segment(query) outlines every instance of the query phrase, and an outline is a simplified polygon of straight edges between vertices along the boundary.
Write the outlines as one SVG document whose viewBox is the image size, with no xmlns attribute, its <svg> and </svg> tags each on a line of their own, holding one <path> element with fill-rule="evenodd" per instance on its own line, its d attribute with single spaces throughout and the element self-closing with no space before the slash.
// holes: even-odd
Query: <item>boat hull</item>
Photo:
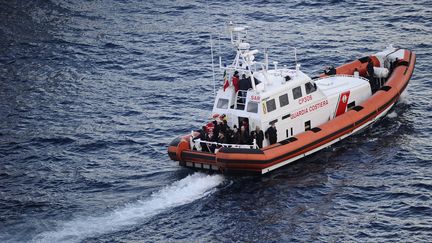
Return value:
<svg viewBox="0 0 432 243">
<path fill-rule="evenodd" d="M 218 152 L 214 153 L 195 151 L 191 151 L 189 143 L 190 136 L 185 136 L 174 140 L 168 148 L 169 155 L 172 160 L 179 161 L 180 165 L 193 168 L 211 170 L 226 173 L 237 173 L 242 172 L 263 174 L 288 164 L 316 152 L 333 144 L 367 127 L 382 117 L 391 109 L 407 86 L 412 75 L 416 60 L 415 52 L 404 50 L 404 57 L 394 69 L 390 76 L 381 88 L 377 91 L 368 99 L 360 105 L 355 107 L 341 115 L 321 125 L 310 130 L 262 149 L 247 149 L 223 147 Z M 351 75 L 356 69 L 363 73 L 366 66 L 363 61 L 360 59 L 336 68 L 336 74 L 344 74 Z"/>
</svg>

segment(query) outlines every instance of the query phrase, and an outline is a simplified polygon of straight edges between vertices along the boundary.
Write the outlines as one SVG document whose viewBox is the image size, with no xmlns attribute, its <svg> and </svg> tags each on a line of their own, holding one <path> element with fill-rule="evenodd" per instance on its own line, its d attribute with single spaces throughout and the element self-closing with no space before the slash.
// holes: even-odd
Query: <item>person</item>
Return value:
<svg viewBox="0 0 432 243">
<path fill-rule="evenodd" d="M 240 137 L 238 129 L 236 125 L 234 125 L 232 132 L 230 134 L 229 139 L 229 143 L 235 144 L 239 144 L 240 143 L 239 139 Z"/>
<path fill-rule="evenodd" d="M 240 126 L 244 126 L 246 130 L 245 131 L 249 134 L 250 129 L 249 128 L 249 123 L 248 118 L 244 118 L 242 121 L 242 125 Z"/>
<path fill-rule="evenodd" d="M 334 66 L 327 66 L 324 70 L 324 74 L 327 75 L 336 75 L 336 70 Z"/>
<path fill-rule="evenodd" d="M 207 128 L 206 126 L 202 126 L 202 128 L 200 130 L 196 131 L 200 133 L 191 140 L 194 141 L 197 139 L 204 140 L 208 140 Z"/>
<path fill-rule="evenodd" d="M 248 144 L 252 145 L 254 144 L 254 140 L 256 140 L 256 133 L 254 129 L 250 134 Z"/>
<path fill-rule="evenodd" d="M 374 71 L 373 67 L 374 67 L 372 62 L 373 61 L 369 60 L 367 66 L 367 74 L 370 81 L 372 81 L 372 79 L 374 75 Z"/>
<path fill-rule="evenodd" d="M 235 71 L 233 76 L 232 79 L 232 83 L 234 87 L 236 93 L 237 93 L 240 87 L 239 84 L 240 86 L 239 72 L 237 71 Z"/>
<path fill-rule="evenodd" d="M 372 92 L 375 92 L 377 88 L 377 87 L 374 76 L 374 66 L 371 60 L 369 58 L 367 66 L 367 77 L 371 86 Z"/>
<path fill-rule="evenodd" d="M 261 130 L 259 126 L 256 126 L 255 132 L 256 136 L 255 134 L 256 139 L 256 143 L 260 149 L 261 148 L 263 147 L 264 134 L 262 130 Z"/>
<path fill-rule="evenodd" d="M 249 136 L 247 132 L 246 133 L 246 129 L 245 126 L 241 126 L 240 131 L 239 145 L 240 144 L 248 144 L 249 140 Z"/>
<path fill-rule="evenodd" d="M 217 142 L 220 130 L 220 127 L 217 121 L 215 119 L 213 122 L 213 131 L 211 141 L 216 142 Z"/>
<path fill-rule="evenodd" d="M 270 127 L 266 130 L 265 135 L 265 136 L 269 141 L 270 145 L 275 144 L 277 141 L 277 130 L 274 122 L 273 122 Z"/>
<path fill-rule="evenodd" d="M 243 74 L 242 77 L 239 82 L 239 90 L 240 90 L 239 95 L 240 99 L 237 101 L 241 103 L 241 104 L 245 104 L 245 102 L 247 94 L 247 90 L 248 90 L 252 87 L 250 82 L 250 78 L 247 78 L 245 74 Z"/>
<path fill-rule="evenodd" d="M 230 128 L 227 123 L 227 120 L 222 120 L 222 122 L 220 126 L 220 131 L 225 132 L 223 133 L 227 133 L 230 129 Z"/>
<path fill-rule="evenodd" d="M 225 135 L 221 130 L 219 133 L 217 142 L 222 144 L 226 144 L 227 143 L 227 139 Z"/>
<path fill-rule="evenodd" d="M 227 122 L 228 119 L 226 114 L 222 114 L 219 118 L 221 121 L 225 121 L 226 120 Z"/>
<path fill-rule="evenodd" d="M 395 60 L 396 61 L 390 62 L 390 68 L 389 72 L 392 73 L 395 68 L 396 68 L 399 61 L 398 57 L 397 59 L 396 57 Z"/>
</svg>

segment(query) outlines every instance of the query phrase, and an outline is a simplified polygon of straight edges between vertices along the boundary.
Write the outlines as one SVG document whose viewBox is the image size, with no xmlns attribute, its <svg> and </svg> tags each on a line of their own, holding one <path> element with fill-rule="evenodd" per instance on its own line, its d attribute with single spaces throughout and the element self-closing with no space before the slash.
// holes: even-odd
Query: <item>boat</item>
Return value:
<svg viewBox="0 0 432 243">
<path fill-rule="evenodd" d="M 260 50 L 251 49 L 251 45 L 246 40 L 248 28 L 230 23 L 229 28 L 231 43 L 236 53 L 234 60 L 230 65 L 223 65 L 219 56 L 219 67 L 224 73 L 224 85 L 216 92 L 211 121 L 199 130 L 175 138 L 168 146 L 168 154 L 171 159 L 186 167 L 223 173 L 251 173 L 264 174 L 312 154 L 363 130 L 387 114 L 396 103 L 407 86 L 413 73 L 416 60 L 416 54 L 408 49 L 396 48 L 391 45 L 379 52 L 336 67 L 328 67 L 319 76 L 311 78 L 300 70 L 300 64 L 296 64 L 294 69 L 290 69 L 285 66 L 279 68 L 277 62 L 272 62 L 273 66 L 269 67 L 268 52 L 264 51 L 264 60 L 259 62 L 254 59 Z M 230 132 L 225 135 L 221 130 Z"/>
</svg>

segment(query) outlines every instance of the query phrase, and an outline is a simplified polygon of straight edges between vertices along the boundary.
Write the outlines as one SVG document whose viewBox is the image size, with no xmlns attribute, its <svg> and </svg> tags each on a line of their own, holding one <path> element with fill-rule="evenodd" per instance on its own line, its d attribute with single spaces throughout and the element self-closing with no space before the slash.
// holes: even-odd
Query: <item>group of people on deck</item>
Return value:
<svg viewBox="0 0 432 243">
<path fill-rule="evenodd" d="M 194 136 L 193 141 L 199 139 L 202 141 L 208 141 L 215 142 L 219 144 L 232 144 L 253 145 L 255 140 L 256 145 L 260 148 L 262 148 L 264 139 L 265 138 L 269 139 L 269 143 L 272 144 L 276 143 L 277 139 L 277 131 L 274 124 L 264 133 L 257 125 L 254 130 L 250 131 L 248 119 L 243 119 L 240 125 L 240 130 L 235 124 L 232 129 L 228 126 L 226 116 L 222 115 L 215 119 L 210 123 L 198 130 L 196 136 Z M 202 146 L 203 151 L 209 150 L 207 146 Z M 206 145 L 203 142 L 202 145 Z"/>
</svg>

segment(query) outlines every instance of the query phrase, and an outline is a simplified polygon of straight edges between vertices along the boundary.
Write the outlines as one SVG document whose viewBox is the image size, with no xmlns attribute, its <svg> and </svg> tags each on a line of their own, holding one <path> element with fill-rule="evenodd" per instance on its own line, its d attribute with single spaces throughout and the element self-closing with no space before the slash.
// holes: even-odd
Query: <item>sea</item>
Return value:
<svg viewBox="0 0 432 243">
<path fill-rule="evenodd" d="M 43 0 L 25 1 L 11 0 L 0 3 L 0 242 L 431 242 L 432 233 L 432 2 L 428 0 L 411 1 L 391 0 L 340 1 L 295 0 L 291 1 L 255 0 L 248 1 L 120 0 Z M 214 89 L 223 86 L 223 73 L 217 69 L 221 55 L 223 64 L 228 64 L 234 56 L 226 27 L 230 21 L 249 26 L 248 39 L 253 49 L 268 50 L 270 63 L 278 60 L 280 66 L 294 67 L 297 59 L 302 71 L 312 76 L 318 76 L 325 66 L 338 65 L 381 51 L 389 45 L 413 50 L 417 56 L 416 68 L 407 89 L 387 116 L 369 128 L 326 149 L 262 176 L 233 176 L 195 171 L 181 167 L 167 156 L 167 146 L 172 139 L 198 128 L 210 118 L 214 99 Z M 213 49 L 215 70 L 213 79 L 211 49 Z"/>
</svg>

